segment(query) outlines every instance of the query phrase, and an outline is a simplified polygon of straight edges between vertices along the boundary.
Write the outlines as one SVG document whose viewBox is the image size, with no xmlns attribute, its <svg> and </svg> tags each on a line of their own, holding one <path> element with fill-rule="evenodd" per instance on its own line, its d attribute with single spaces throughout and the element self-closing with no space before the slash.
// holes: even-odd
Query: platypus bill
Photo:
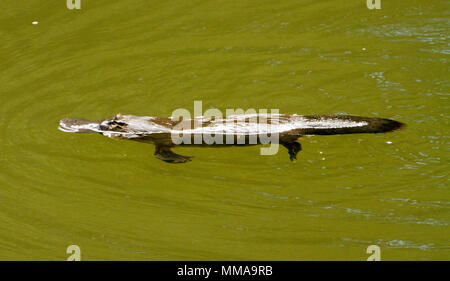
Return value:
<svg viewBox="0 0 450 281">
<path fill-rule="evenodd" d="M 100 121 L 93 121 L 67 118 L 60 120 L 59 129 L 65 132 L 84 133 L 98 133 L 113 138 L 124 138 L 137 141 L 153 143 L 155 147 L 155 157 L 169 163 L 184 163 L 190 161 L 192 157 L 179 155 L 171 151 L 174 146 L 181 145 L 219 146 L 228 145 L 246 145 L 261 144 L 261 138 L 276 134 L 276 142 L 287 148 L 291 161 L 296 160 L 296 155 L 301 149 L 301 145 L 296 141 L 300 137 L 306 135 L 326 135 L 364 133 L 385 133 L 399 129 L 405 125 L 400 122 L 388 119 L 342 115 L 326 115 L 308 116 L 280 114 L 257 114 L 228 116 L 223 119 L 210 119 L 202 117 L 180 121 L 170 117 L 166 118 L 126 115 L 117 114 L 116 116 Z M 204 142 L 197 143 L 194 136 L 200 136 L 201 141 L 204 136 L 212 136 L 216 139 L 222 139 L 223 141 L 208 144 Z M 192 141 L 181 143 L 173 142 L 172 134 L 183 136 L 189 135 Z M 181 121 L 198 125 L 189 130 L 178 130 Z M 263 121 L 264 125 L 260 125 Z"/>
</svg>

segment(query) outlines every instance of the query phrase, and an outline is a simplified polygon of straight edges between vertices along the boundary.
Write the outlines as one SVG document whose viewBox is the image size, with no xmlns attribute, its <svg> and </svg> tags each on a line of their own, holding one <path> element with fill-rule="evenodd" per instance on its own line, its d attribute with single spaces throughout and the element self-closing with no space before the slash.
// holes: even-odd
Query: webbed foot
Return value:
<svg viewBox="0 0 450 281">
<path fill-rule="evenodd" d="M 281 144 L 286 147 L 290 156 L 290 160 L 293 162 L 295 162 L 297 158 L 296 157 L 298 152 L 300 152 L 302 148 L 300 143 L 293 141 L 295 142 L 291 142 L 283 143 Z"/>
<path fill-rule="evenodd" d="M 185 163 L 191 161 L 192 156 L 183 156 L 175 153 L 170 150 L 170 147 L 164 147 L 156 146 L 155 154 L 155 157 L 168 163 Z"/>
</svg>

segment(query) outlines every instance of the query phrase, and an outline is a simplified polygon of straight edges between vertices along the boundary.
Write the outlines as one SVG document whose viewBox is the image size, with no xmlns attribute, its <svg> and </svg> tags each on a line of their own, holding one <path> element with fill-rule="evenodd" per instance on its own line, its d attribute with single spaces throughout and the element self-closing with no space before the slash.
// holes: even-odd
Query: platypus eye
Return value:
<svg viewBox="0 0 450 281">
<path fill-rule="evenodd" d="M 114 121 L 111 121 L 109 124 L 109 130 L 113 130 L 122 129 L 125 125 L 126 127 L 126 123 Z"/>
<path fill-rule="evenodd" d="M 99 126 L 102 131 L 120 130 L 121 129 L 127 125 L 126 123 L 113 120 L 106 120 L 102 122 L 101 122 Z"/>
<path fill-rule="evenodd" d="M 110 122 L 108 121 L 105 121 L 101 122 L 99 126 L 100 128 L 100 130 L 105 131 L 109 130 L 110 126 Z"/>
</svg>

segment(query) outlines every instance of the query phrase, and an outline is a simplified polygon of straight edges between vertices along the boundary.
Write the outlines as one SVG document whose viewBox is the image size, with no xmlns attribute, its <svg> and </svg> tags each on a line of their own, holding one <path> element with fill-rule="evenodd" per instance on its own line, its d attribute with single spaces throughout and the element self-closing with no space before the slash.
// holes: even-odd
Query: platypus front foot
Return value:
<svg viewBox="0 0 450 281">
<path fill-rule="evenodd" d="M 170 150 L 170 147 L 162 146 L 156 146 L 155 153 L 155 157 L 168 163 L 184 163 L 188 162 L 192 160 L 192 156 L 183 156 L 175 153 Z"/>
<path fill-rule="evenodd" d="M 300 152 L 302 148 L 301 149 L 301 144 L 295 141 L 291 142 L 282 143 L 283 147 L 284 145 L 288 150 L 288 152 L 290 156 L 290 160 L 293 162 L 295 162 L 297 158 L 296 157 L 298 152 Z"/>
</svg>

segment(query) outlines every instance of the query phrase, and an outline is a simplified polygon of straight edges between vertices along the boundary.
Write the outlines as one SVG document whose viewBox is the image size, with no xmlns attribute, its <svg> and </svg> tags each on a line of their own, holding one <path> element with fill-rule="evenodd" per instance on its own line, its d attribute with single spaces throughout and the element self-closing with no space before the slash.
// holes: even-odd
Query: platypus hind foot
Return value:
<svg viewBox="0 0 450 281">
<path fill-rule="evenodd" d="M 290 156 L 290 160 L 293 162 L 295 162 L 297 158 L 296 157 L 298 152 L 300 152 L 302 148 L 301 149 L 301 144 L 297 142 L 293 141 L 294 142 L 290 142 L 282 143 L 283 147 L 284 145 L 288 150 L 288 152 Z"/>
<path fill-rule="evenodd" d="M 185 163 L 191 161 L 192 156 L 183 156 L 175 153 L 170 150 L 170 147 L 163 147 L 157 146 L 155 152 L 155 157 L 168 163 Z"/>
</svg>

